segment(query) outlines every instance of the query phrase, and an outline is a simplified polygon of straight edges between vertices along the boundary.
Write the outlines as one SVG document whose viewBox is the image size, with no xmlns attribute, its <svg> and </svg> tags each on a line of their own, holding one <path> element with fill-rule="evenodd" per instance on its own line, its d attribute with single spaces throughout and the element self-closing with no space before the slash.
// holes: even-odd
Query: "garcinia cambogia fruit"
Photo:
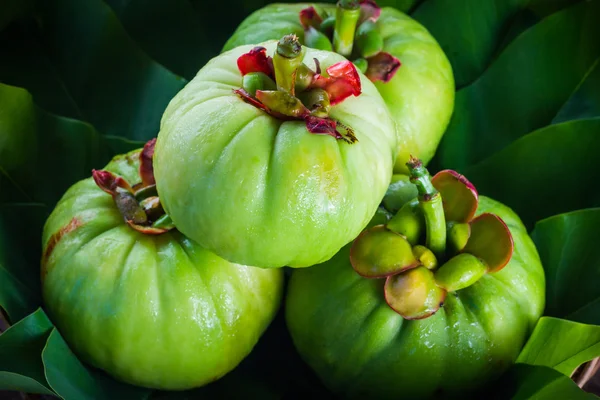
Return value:
<svg viewBox="0 0 600 400">
<path fill-rule="evenodd" d="M 438 43 L 423 26 L 405 14 L 390 7 L 379 8 L 374 0 L 342 0 L 335 4 L 308 3 L 300 4 L 273 4 L 256 11 L 244 20 L 224 46 L 225 51 L 240 45 L 258 43 L 292 33 L 297 35 L 302 43 L 313 48 L 336 51 L 354 62 L 374 83 L 390 110 L 398 131 L 398 155 L 395 165 L 395 172 L 408 173 L 405 164 L 409 158 L 409 154 L 414 154 L 426 164 L 433 156 L 449 121 L 454 107 L 454 80 L 450 63 Z"/>
<path fill-rule="evenodd" d="M 83 360 L 122 381 L 141 386 L 169 390 L 182 390 L 210 383 L 233 369 L 249 353 L 271 321 L 279 307 L 283 286 L 283 271 L 261 269 L 231 263 L 204 249 L 173 229 L 157 198 L 152 175 L 151 153 L 153 142 L 148 143 L 141 154 L 139 150 L 115 158 L 101 171 L 94 171 L 93 177 L 78 182 L 67 191 L 48 219 L 44 227 L 41 272 L 45 308 L 73 351 Z"/>
<path fill-rule="evenodd" d="M 157 187 L 163 206 L 181 232 L 216 254 L 232 262 L 261 267 L 306 267 L 329 259 L 343 246 L 356 237 L 372 218 L 390 182 L 397 145 L 393 123 L 386 106 L 374 85 L 347 60 L 335 53 L 302 47 L 294 35 L 288 35 L 277 41 L 271 41 L 258 46 L 241 46 L 218 56 L 209 62 L 183 90 L 173 98 L 164 114 L 156 144 L 155 167 Z"/>
<path fill-rule="evenodd" d="M 330 260 L 316 267 L 293 272 L 286 301 L 286 320 L 295 345 L 303 358 L 331 390 L 344 398 L 411 399 L 467 396 L 500 376 L 515 360 L 543 311 L 545 298 L 545 278 L 537 251 L 519 217 L 507 207 L 478 193 L 465 177 L 453 171 L 442 171 L 431 178 L 421 162 L 413 159 L 409 162 L 410 180 L 416 187 L 411 189 L 403 178 L 402 188 L 390 190 L 383 204 L 393 204 L 397 210 L 403 207 L 399 200 L 411 191 L 416 192 L 421 212 L 422 234 L 410 253 L 405 241 L 398 245 L 397 224 L 391 224 L 393 213 L 381 206 L 374 222 L 351 244 L 345 247 Z M 470 229 L 459 229 L 459 234 L 448 234 L 458 224 L 466 224 Z M 449 243 L 457 237 L 462 244 L 464 234 L 469 236 L 464 246 Z"/>
</svg>

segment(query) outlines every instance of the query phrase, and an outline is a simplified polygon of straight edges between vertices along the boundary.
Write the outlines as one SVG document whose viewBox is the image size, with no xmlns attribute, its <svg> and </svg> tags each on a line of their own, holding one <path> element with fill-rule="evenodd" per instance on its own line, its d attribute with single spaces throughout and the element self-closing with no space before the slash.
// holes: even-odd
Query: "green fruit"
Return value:
<svg viewBox="0 0 600 400">
<path fill-rule="evenodd" d="M 500 216 L 508 226 L 514 240 L 514 253 L 508 265 L 499 272 L 485 275 L 469 287 L 447 295 L 443 307 L 430 317 L 419 320 L 406 320 L 386 304 L 383 288 L 384 280 L 365 279 L 357 274 L 350 265 L 348 245 L 329 261 L 314 268 L 294 271 L 290 283 L 286 306 L 286 319 L 294 342 L 301 355 L 329 388 L 342 397 L 384 399 L 466 396 L 499 376 L 513 363 L 544 308 L 544 274 L 536 249 L 520 219 L 512 210 L 493 200 L 481 196 L 477 214 L 491 212 Z"/>
<path fill-rule="evenodd" d="M 461 253 L 452 258 L 439 268 L 435 273 L 435 280 L 437 285 L 450 292 L 460 290 L 472 285 L 485 275 L 486 271 L 486 266 L 484 262 L 471 254 L 467 253 Z"/>
<path fill-rule="evenodd" d="M 405 164 L 411 154 L 419 158 L 426 163 L 432 158 L 449 121 L 453 110 L 455 89 L 452 71 L 449 61 L 436 41 L 422 25 L 403 13 L 392 8 L 384 7 L 376 23 L 377 31 L 384 40 L 383 50 L 398 58 L 402 64 L 391 81 L 385 83 L 380 81 L 375 84 L 390 110 L 398 129 L 398 156 L 395 166 L 395 171 L 407 173 Z M 312 5 L 323 19 L 336 14 L 336 4 L 310 4 L 275 4 L 264 7 L 246 18 L 225 45 L 223 50 L 229 50 L 242 44 L 256 44 L 272 39 L 277 39 L 286 34 L 295 33 L 304 44 L 304 31 L 299 19 L 299 11 Z"/>
<path fill-rule="evenodd" d="M 46 222 L 43 237 L 44 256 L 42 262 L 43 294 L 46 310 L 71 347 L 81 359 L 123 381 L 137 385 L 161 389 L 178 390 L 200 386 L 216 380 L 234 368 L 251 350 L 276 313 L 282 292 L 283 278 L 281 270 L 266 270 L 229 263 L 199 246 L 176 231 L 155 235 L 146 235 L 131 228 L 125 223 L 112 198 L 89 178 L 75 184 L 64 195 Z M 138 169 L 138 151 L 114 158 L 105 169 L 119 175 L 132 184 L 139 182 Z"/>
<path fill-rule="evenodd" d="M 330 117 L 354 129 L 358 142 L 350 144 L 327 135 L 309 133 L 303 121 L 282 121 L 245 102 L 232 91 L 242 86 L 242 77 L 237 66 L 238 57 L 250 51 L 255 46 L 243 46 L 213 58 L 170 103 L 163 117 L 155 151 L 154 166 L 158 192 L 165 209 L 181 232 L 218 255 L 233 262 L 262 267 L 305 267 L 327 260 L 361 232 L 375 213 L 390 181 L 396 145 L 393 123 L 383 101 L 372 83 L 361 73 L 362 93 L 359 97 L 350 97 L 330 108 Z M 323 71 L 344 58 L 334 53 L 307 49 L 303 61 L 313 68 L 315 58 L 319 60 Z M 275 53 L 276 41 L 264 44 L 268 55 Z"/>
</svg>

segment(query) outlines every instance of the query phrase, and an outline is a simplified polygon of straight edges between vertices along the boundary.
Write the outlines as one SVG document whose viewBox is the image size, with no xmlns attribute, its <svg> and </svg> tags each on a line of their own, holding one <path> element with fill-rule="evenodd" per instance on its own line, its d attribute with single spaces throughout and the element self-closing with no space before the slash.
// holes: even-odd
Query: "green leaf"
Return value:
<svg viewBox="0 0 600 400">
<path fill-rule="evenodd" d="M 509 20 L 522 8 L 527 4 L 528 0 L 429 0 L 420 5 L 412 15 L 415 19 L 423 24 L 438 41 L 448 57 L 452 65 L 457 87 L 462 87 L 474 81 L 487 67 L 500 41 L 501 34 Z"/>
<path fill-rule="evenodd" d="M 596 117 L 600 117 L 600 58 L 598 58 L 590 69 L 588 73 L 580 85 L 571 96 L 568 101 L 564 104 L 552 121 L 553 124 L 575 119 L 582 119 Z"/>
<path fill-rule="evenodd" d="M 547 285 L 546 296 L 546 315 L 588 324 L 600 325 L 600 292 L 598 284 L 600 280 L 600 247 L 597 242 L 598 232 L 600 225 L 600 209 L 581 210 L 551 217 L 537 223 L 533 232 L 532 237 L 536 245 L 546 272 Z"/>
<path fill-rule="evenodd" d="M 482 162 L 466 170 L 465 175 L 473 183 L 480 193 L 491 197 L 513 208 L 530 229 L 537 220 L 557 214 L 583 208 L 600 206 L 600 158 L 598 154 L 600 150 L 600 118 L 579 120 L 552 125 L 541 129 L 521 138 Z"/>
<path fill-rule="evenodd" d="M 600 1 L 582 3 L 550 16 L 522 34 L 509 45 L 478 81 L 458 92 L 453 117 L 438 151 L 439 162 L 442 167 L 461 170 L 486 158 L 525 134 L 549 124 L 560 109 L 585 76 L 600 54 L 600 23 Z"/>
<path fill-rule="evenodd" d="M 224 41 L 214 39 L 224 32 L 231 33 L 234 29 L 219 29 L 215 32 L 214 26 L 217 18 L 220 24 L 229 24 L 229 18 L 220 18 L 218 13 L 213 13 L 214 7 L 223 4 L 235 8 L 228 2 L 215 2 L 210 8 L 210 12 L 199 13 L 188 0 L 171 0 L 167 2 L 160 0 L 105 0 L 118 17 L 127 31 L 150 56 L 176 73 L 188 79 L 192 79 L 201 67 L 211 58 L 219 54 Z"/>
<path fill-rule="evenodd" d="M 22 89 L 6 85 L 0 83 L 0 102 L 3 106 L 0 112 L 0 182 L 0 203 L 19 202 L 39 202 L 51 207 L 73 183 L 90 175 L 92 168 L 101 168 L 112 158 L 114 150 L 123 150 L 129 147 L 136 148 L 141 147 L 141 143 L 125 142 L 117 144 L 118 140 L 113 138 L 106 140 L 96 132 L 91 125 L 75 120 L 55 116 L 36 107 L 29 93 Z"/>
<path fill-rule="evenodd" d="M 192 79 L 200 68 L 213 57 L 219 54 L 224 44 L 244 18 L 254 11 L 270 3 L 268 0 L 239 0 L 215 1 L 208 4 L 206 0 L 169 0 L 105 0 L 118 17 L 127 31 L 148 54 L 174 72 L 188 79 Z M 398 0 L 397 3 L 411 3 L 415 0 Z M 303 2 L 298 0 L 285 2 Z M 327 0 L 330 4 L 336 0 Z"/>
<path fill-rule="evenodd" d="M 133 386 L 118 382 L 101 372 L 84 365 L 71 351 L 57 330 L 53 328 L 41 356 L 45 367 L 45 372 L 49 385 L 61 396 L 67 400 L 109 400 L 120 398 L 131 400 L 148 398 L 150 390 Z"/>
<path fill-rule="evenodd" d="M 497 386 L 499 392 L 504 394 L 493 398 L 504 399 L 509 398 L 513 400 L 554 400 L 558 399 L 579 400 L 586 400 L 599 399 L 594 395 L 586 392 L 581 389 L 568 377 L 550 368 L 542 366 L 535 366 L 523 364 L 516 364 L 506 373 Z"/>
<path fill-rule="evenodd" d="M 547 366 L 569 376 L 582 364 L 600 356 L 600 326 L 582 324 L 566 320 L 549 317 L 542 317 L 538 322 L 533 332 L 518 358 L 516 362 L 532 365 Z"/>
<path fill-rule="evenodd" d="M 43 364 L 40 355 L 52 328 L 52 325 L 42 310 L 38 309 L 37 311 L 15 324 L 0 336 L 0 390 L 13 390 L 50 395 L 54 394 L 49 387 L 45 377 Z"/>
<path fill-rule="evenodd" d="M 3 43 L 13 43 L 3 48 L 3 62 L 0 68 L 0 79 L 4 82 L 26 88 L 33 94 L 37 104 L 51 112 L 91 122 L 101 133 L 139 140 L 147 140 L 157 135 L 161 116 L 169 101 L 187 82 L 149 58 L 128 35 L 108 5 L 99 0 L 49 0 L 38 3 L 42 30 L 35 23 L 20 24 L 7 33 L 8 37 Z"/>
<path fill-rule="evenodd" d="M 6 312 L 10 320 L 14 322 L 23 318 L 41 305 L 39 269 L 41 232 L 48 212 L 47 208 L 41 204 L 0 204 L 0 305 Z"/>
</svg>

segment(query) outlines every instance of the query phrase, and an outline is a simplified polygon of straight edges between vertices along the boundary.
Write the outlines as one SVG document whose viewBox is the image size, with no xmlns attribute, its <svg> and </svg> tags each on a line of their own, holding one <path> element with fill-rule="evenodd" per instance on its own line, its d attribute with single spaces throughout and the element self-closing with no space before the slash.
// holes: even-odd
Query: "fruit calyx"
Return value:
<svg viewBox="0 0 600 400">
<path fill-rule="evenodd" d="M 105 170 L 92 170 L 92 176 L 97 186 L 105 192 L 111 195 L 119 211 L 128 225 L 135 230 L 144 234 L 157 235 L 167 232 L 175 227 L 162 207 L 157 193 L 153 169 L 153 157 L 156 138 L 146 143 L 139 156 L 140 160 L 139 174 L 142 181 L 132 186 L 121 177 Z"/>
<path fill-rule="evenodd" d="M 309 132 L 315 134 L 325 134 L 352 144 L 357 141 L 353 129 L 329 117 L 331 106 L 338 104 L 351 96 L 361 95 L 361 81 L 355 66 L 349 61 L 339 62 L 327 68 L 325 74 L 322 73 L 318 60 L 314 58 L 315 66 L 314 71 L 303 63 L 304 50 L 295 35 L 286 35 L 278 42 L 277 49 L 273 57 L 267 56 L 265 48 L 258 46 L 238 58 L 237 65 L 243 77 L 242 88 L 233 91 L 248 103 L 279 119 L 286 120 L 303 120 Z"/>
<path fill-rule="evenodd" d="M 392 79 L 402 64 L 398 59 L 389 53 L 383 51 L 384 41 L 378 30 L 376 23 L 381 13 L 381 9 L 374 0 L 339 0 L 334 14 L 321 16 L 313 6 L 308 7 L 300 11 L 299 18 L 305 32 L 305 44 L 309 47 L 323 50 L 334 51 L 348 58 L 352 59 L 357 68 L 362 72 L 373 82 L 379 81 L 388 82 Z"/>
<path fill-rule="evenodd" d="M 508 264 L 514 251 L 513 239 L 509 229 L 499 216 L 491 213 L 485 213 L 475 216 L 478 207 L 479 199 L 476 189 L 463 175 L 451 170 L 440 171 L 432 178 L 420 161 L 412 157 L 407 164 L 410 172 L 410 181 L 417 187 L 418 197 L 404 204 L 392 219 L 383 224 L 367 229 L 353 242 L 350 252 L 350 259 L 352 266 L 358 274 L 366 278 L 386 278 L 384 292 L 386 301 L 391 308 L 406 319 L 421 319 L 431 316 L 442 306 L 447 293 L 470 287 L 486 274 L 498 272 Z"/>
</svg>

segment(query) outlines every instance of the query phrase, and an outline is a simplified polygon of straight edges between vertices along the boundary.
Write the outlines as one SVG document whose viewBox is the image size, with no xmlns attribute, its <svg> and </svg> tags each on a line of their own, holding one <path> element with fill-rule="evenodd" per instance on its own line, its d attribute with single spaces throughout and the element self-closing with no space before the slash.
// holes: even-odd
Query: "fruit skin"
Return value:
<svg viewBox="0 0 600 400">
<path fill-rule="evenodd" d="M 375 84 L 390 110 L 398 130 L 398 156 L 394 168 L 394 172 L 407 173 L 405 164 L 411 154 L 420 159 L 426 164 L 431 160 L 451 117 L 454 105 L 455 88 L 452 68 L 442 49 L 426 28 L 405 14 L 390 7 L 384 7 L 376 24 L 384 40 L 383 51 L 388 52 L 399 59 L 403 63 L 391 81 L 387 83 L 379 82 Z M 243 44 L 255 44 L 271 39 L 276 39 L 286 34 L 295 33 L 304 44 L 304 32 L 299 20 L 299 11 L 312 5 L 322 17 L 326 15 L 335 15 L 335 4 L 304 3 L 306 4 L 273 4 L 256 11 L 243 21 L 225 45 L 223 50 L 228 50 Z"/>
<path fill-rule="evenodd" d="M 228 263 L 175 231 L 156 236 L 144 235 L 127 226 L 110 196 L 97 187 L 91 177 L 74 184 L 62 198 L 46 222 L 43 235 L 44 255 L 42 262 L 43 295 L 46 310 L 70 346 L 82 360 L 106 371 L 117 379 L 137 385 L 161 389 L 176 390 L 201 386 L 217 379 L 234 368 L 251 350 L 274 316 L 279 306 L 283 287 L 282 270 L 267 270 Z M 139 183 L 137 151 L 114 159 L 105 169 L 120 175 L 132 183 Z"/>
<path fill-rule="evenodd" d="M 287 323 L 296 347 L 304 359 L 316 372 L 327 386 L 342 397 L 387 399 L 461 396 L 484 385 L 504 372 L 515 360 L 544 308 L 545 278 L 537 250 L 517 215 L 507 207 L 482 195 L 477 213 L 492 212 L 500 216 L 509 226 L 515 242 L 515 251 L 509 264 L 502 271 L 486 275 L 470 287 L 447 295 L 443 307 L 431 317 L 414 321 L 405 320 L 386 304 L 383 293 L 384 281 L 361 278 L 350 266 L 348 245 L 328 262 L 314 268 L 294 271 L 290 283 L 286 306 Z"/>
<path fill-rule="evenodd" d="M 361 73 L 362 94 L 357 97 L 352 96 L 331 108 L 331 117 L 353 128 L 358 142 L 350 144 L 329 136 L 309 133 L 303 121 L 280 121 L 240 99 L 232 90 L 241 87 L 242 79 L 236 65 L 239 56 L 250 51 L 255 46 L 242 46 L 214 58 L 197 75 L 170 103 L 163 117 L 155 149 L 154 168 L 158 192 L 164 207 L 180 231 L 203 246 L 229 261 L 262 267 L 307 267 L 329 259 L 344 245 L 354 239 L 369 222 L 385 193 L 390 180 L 396 145 L 393 123 L 385 105 L 373 84 Z M 335 53 L 306 49 L 304 61 L 314 69 L 314 57 L 320 60 L 322 70 L 345 59 Z M 263 44 L 270 56 L 275 52 L 276 41 Z"/>
</svg>

